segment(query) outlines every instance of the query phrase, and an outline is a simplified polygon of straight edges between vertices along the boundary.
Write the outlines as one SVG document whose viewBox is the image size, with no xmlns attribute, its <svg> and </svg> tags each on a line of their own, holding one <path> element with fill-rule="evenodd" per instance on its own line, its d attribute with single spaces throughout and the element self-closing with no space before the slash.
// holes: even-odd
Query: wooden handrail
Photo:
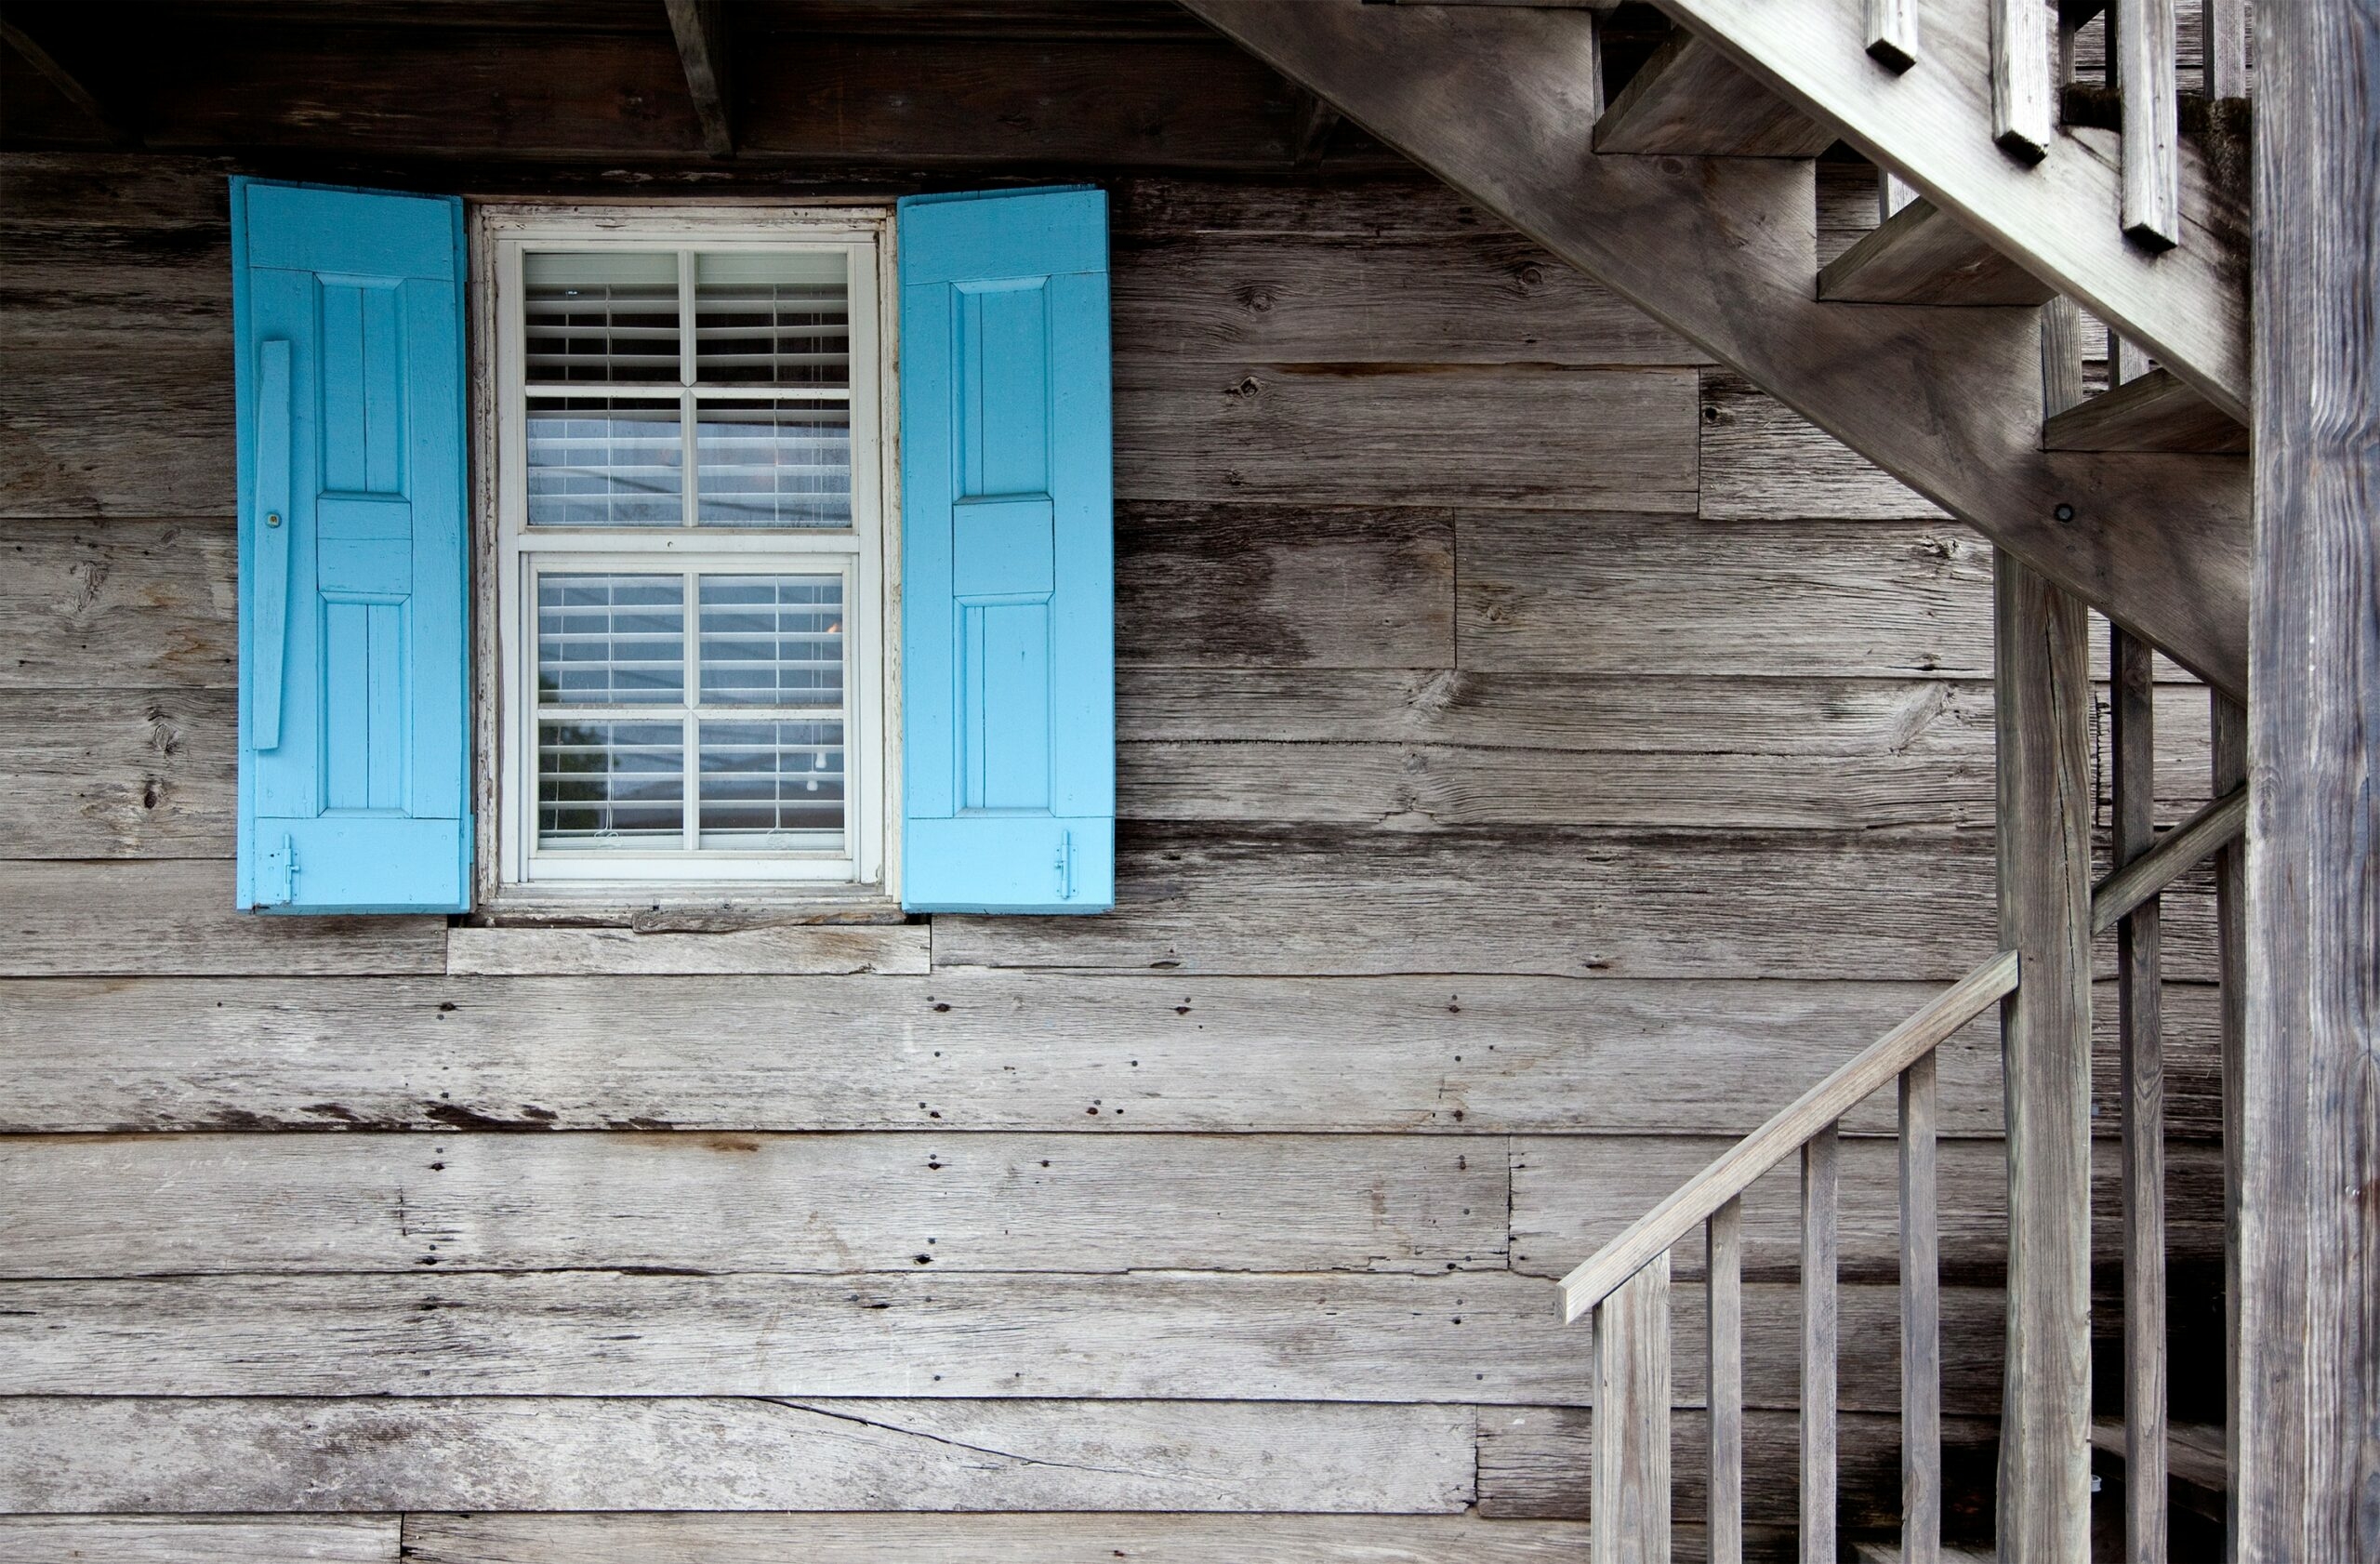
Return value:
<svg viewBox="0 0 2380 1564">
<path fill-rule="evenodd" d="M 2247 789 L 2244 784 L 2205 806 L 2163 837 L 2148 853 L 2108 876 L 2093 890 L 2091 925 L 2094 935 L 2113 930 L 2119 921 L 2154 896 L 2201 859 L 2229 844 L 2244 828 L 2248 804 Z"/>
<path fill-rule="evenodd" d="M 2002 950 L 1728 1150 L 1559 1282 L 1564 1321 L 1575 1321 L 1782 1160 L 2002 998 L 2016 990 L 2019 977 L 2017 955 Z"/>
</svg>

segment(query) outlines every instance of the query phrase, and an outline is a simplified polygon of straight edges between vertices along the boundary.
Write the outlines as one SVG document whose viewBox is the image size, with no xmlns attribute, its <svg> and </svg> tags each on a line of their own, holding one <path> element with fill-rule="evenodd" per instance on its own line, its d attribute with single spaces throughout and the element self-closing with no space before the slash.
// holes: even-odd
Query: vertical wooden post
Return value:
<svg viewBox="0 0 2380 1564">
<path fill-rule="evenodd" d="M 1831 1124 L 1813 1136 L 1803 1147 L 1802 1208 L 1802 1371 L 1800 1391 L 1800 1558 L 1803 1564 L 1837 1564 L 1838 1261 L 1839 1136 Z"/>
<path fill-rule="evenodd" d="M 2053 114 L 2048 8 L 2043 0 L 1988 0 L 1993 139 L 2013 158 L 2029 166 L 2043 158 L 2052 137 Z"/>
<path fill-rule="evenodd" d="M 1593 1564 L 1669 1564 L 1671 1528 L 1670 1431 L 1672 1389 L 1670 1337 L 1670 1258 L 1664 1253 L 1598 1305 L 1593 1314 L 1593 1432 L 1591 1449 L 1591 1549 Z"/>
<path fill-rule="evenodd" d="M 1997 841 L 2001 943 L 2021 957 L 2021 987 L 2002 1004 L 2009 1200 L 2007 1338 L 1998 1502 L 1999 1557 L 2009 1564 L 2069 1564 L 2088 1554 L 2090 980 L 2088 939 L 2092 787 L 2087 615 L 2082 604 L 2003 552 L 1995 554 L 1995 682 L 1998 754 Z"/>
<path fill-rule="evenodd" d="M 2163 1098 L 2162 1066 L 2162 906 L 2154 896 L 2121 920 L 2117 927 L 2122 1132 L 2125 1558 L 2128 1564 L 2165 1564 L 2167 1538 Z M 2154 679 L 2152 648 L 2118 628 L 2110 637 L 2116 865 L 2127 865 L 2155 846 Z"/>
<path fill-rule="evenodd" d="M 2270 0 L 2260 6 L 2254 158 L 2255 536 L 2250 642 L 2247 1006 L 2241 1109 L 2240 1452 L 2235 1467 L 2241 1560 L 2368 1564 L 2380 1557 L 2380 574 L 2373 507 L 2380 493 L 2380 0 Z"/>
<path fill-rule="evenodd" d="M 1901 1332 L 1901 1413 L 1903 1498 L 1900 1564 L 1939 1564 L 1942 1498 L 1940 1461 L 1941 1394 L 1937 1155 L 1937 1055 L 1930 1051 L 1902 1072 L 1898 1085 Z"/>
<path fill-rule="evenodd" d="M 2175 0 L 2113 0 L 2107 12 L 2113 75 L 2123 103 L 2122 136 L 2122 204 L 2123 230 L 2135 242 L 2156 251 L 2173 247 L 2180 238 L 2177 71 L 2175 59 L 2176 23 Z"/>
<path fill-rule="evenodd" d="M 2242 1181 L 2241 1096 L 2245 1078 L 2247 887 L 2245 842 L 2237 842 L 2216 852 L 2213 864 L 2216 897 L 2224 1181 L 2226 1472 L 2240 1470 L 2240 1302 L 2241 1297 L 2240 1202 Z M 2210 691 L 2213 795 L 2220 798 L 2247 780 L 2248 736 L 2246 709 L 2221 694 Z M 2239 1483 L 2226 1488 L 2226 1536 L 2234 1560 L 2241 1531 L 2238 1505 Z"/>
<path fill-rule="evenodd" d="M 1709 1328 L 1706 1384 L 1709 1425 L 1707 1538 L 1709 1564 L 1742 1564 L 1742 1216 L 1739 1197 L 1722 1205 L 1706 1224 L 1706 1244 Z"/>
</svg>

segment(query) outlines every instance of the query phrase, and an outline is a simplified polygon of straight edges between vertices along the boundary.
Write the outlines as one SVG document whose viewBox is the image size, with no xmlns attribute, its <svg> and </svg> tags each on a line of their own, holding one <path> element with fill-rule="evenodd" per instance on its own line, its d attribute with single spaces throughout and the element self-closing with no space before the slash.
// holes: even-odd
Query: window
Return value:
<svg viewBox="0 0 2380 1564">
<path fill-rule="evenodd" d="M 883 883 L 891 788 L 884 374 L 879 328 L 880 212 L 575 214 L 490 209 L 497 511 L 488 616 L 496 644 L 488 732 L 496 747 L 497 881 L 584 897 Z"/>
</svg>

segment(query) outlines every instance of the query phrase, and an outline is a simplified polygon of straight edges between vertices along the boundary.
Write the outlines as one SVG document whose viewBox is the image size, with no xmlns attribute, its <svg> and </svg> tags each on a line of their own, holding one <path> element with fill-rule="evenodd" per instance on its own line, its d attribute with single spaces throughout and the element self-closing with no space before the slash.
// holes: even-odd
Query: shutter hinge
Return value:
<svg viewBox="0 0 2380 1564">
<path fill-rule="evenodd" d="M 267 846 L 262 852 L 258 893 L 260 906 L 286 906 L 294 900 L 294 886 L 298 872 L 298 860 L 293 838 L 284 832 L 278 846 Z"/>
<path fill-rule="evenodd" d="M 1060 900 L 1071 899 L 1076 890 L 1075 853 L 1071 830 L 1061 832 L 1054 861 L 1058 896 Z"/>
</svg>

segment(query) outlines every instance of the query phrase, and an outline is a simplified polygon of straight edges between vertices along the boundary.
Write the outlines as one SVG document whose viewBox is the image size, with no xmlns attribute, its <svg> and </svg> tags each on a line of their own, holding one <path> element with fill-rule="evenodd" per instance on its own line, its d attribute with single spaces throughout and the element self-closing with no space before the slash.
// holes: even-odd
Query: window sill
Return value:
<svg viewBox="0 0 2380 1564">
<path fill-rule="evenodd" d="M 931 926 L 923 920 L 909 921 L 894 904 L 874 892 L 864 897 L 759 900 L 658 896 L 635 908 L 610 898 L 508 900 L 466 919 L 448 931 L 447 969 L 450 974 L 487 976 L 577 975 L 923 975 L 931 967 Z"/>
<path fill-rule="evenodd" d="M 616 929 L 649 934 L 707 934 L 794 926 L 900 924 L 909 920 L 897 899 L 876 886 L 796 885 L 756 887 L 723 894 L 718 885 L 697 887 L 592 883 L 585 885 L 509 885 L 483 895 L 480 908 L 459 920 L 461 927 Z"/>
</svg>

